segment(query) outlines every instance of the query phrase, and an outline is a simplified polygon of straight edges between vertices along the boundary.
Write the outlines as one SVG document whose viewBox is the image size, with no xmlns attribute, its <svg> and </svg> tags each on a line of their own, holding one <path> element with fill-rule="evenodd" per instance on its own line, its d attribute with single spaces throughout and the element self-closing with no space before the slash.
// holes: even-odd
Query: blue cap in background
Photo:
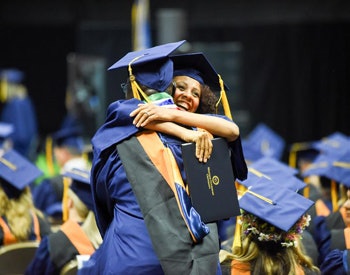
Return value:
<svg viewBox="0 0 350 275">
<path fill-rule="evenodd" d="M 84 143 L 83 139 L 81 135 L 81 128 L 79 127 L 66 127 L 68 128 L 63 128 L 59 130 L 52 135 L 52 138 L 56 146 L 61 147 L 67 147 L 75 149 L 82 153 L 84 149 Z"/>
<path fill-rule="evenodd" d="M 27 159 L 13 149 L 10 149 L 0 156 L 0 179 L 1 185 L 5 192 L 9 198 L 16 198 L 20 195 L 24 188 L 30 185 L 36 179 L 41 175 L 42 175 L 42 171 L 37 168 L 37 166 L 32 163 Z"/>
<path fill-rule="evenodd" d="M 75 193 L 86 206 L 91 210 L 93 209 L 93 201 L 90 183 L 90 172 L 91 171 L 74 168 L 70 170 L 63 174 L 64 177 L 67 177 L 72 179 L 72 181 L 70 185 L 70 189 Z"/>
<path fill-rule="evenodd" d="M 281 159 L 284 152 L 285 146 L 286 143 L 282 137 L 264 123 L 260 123 L 249 133 L 248 137 L 242 140 L 242 145 L 245 157 L 247 161 L 255 161 L 263 157 L 270 157 L 278 159 Z"/>
</svg>

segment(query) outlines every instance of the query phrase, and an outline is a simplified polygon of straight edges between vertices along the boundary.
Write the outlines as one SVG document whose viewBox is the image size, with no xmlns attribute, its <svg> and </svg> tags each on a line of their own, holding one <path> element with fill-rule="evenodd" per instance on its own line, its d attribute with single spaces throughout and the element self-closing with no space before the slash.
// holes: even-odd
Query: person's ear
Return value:
<svg viewBox="0 0 350 275">
<path fill-rule="evenodd" d="M 67 205 L 68 209 L 70 209 L 74 207 L 74 203 L 72 199 L 70 198 L 69 197 L 67 201 Z"/>
</svg>

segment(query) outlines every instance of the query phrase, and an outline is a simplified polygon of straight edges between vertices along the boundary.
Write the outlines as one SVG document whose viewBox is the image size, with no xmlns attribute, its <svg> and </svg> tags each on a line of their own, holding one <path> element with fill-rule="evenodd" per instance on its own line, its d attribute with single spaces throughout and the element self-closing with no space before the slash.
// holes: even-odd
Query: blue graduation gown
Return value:
<svg viewBox="0 0 350 275">
<path fill-rule="evenodd" d="M 162 268 L 153 248 L 152 243 L 145 224 L 142 213 L 127 177 L 115 144 L 117 144 L 137 133 L 140 129 L 136 128 L 132 123 L 133 118 L 128 115 L 136 108 L 140 101 L 135 99 L 117 101 L 111 104 L 108 109 L 106 122 L 96 133 L 92 140 L 93 150 L 93 160 L 91 174 L 91 180 L 97 224 L 103 237 L 103 242 L 99 249 L 94 253 L 79 274 L 163 274 Z M 185 182 L 185 175 L 182 163 L 180 146 L 181 141 L 166 135 L 162 135 L 162 141 L 172 150 Z M 218 275 L 220 271 L 218 266 Z"/>
<path fill-rule="evenodd" d="M 34 147 L 38 134 L 38 130 L 36 114 L 34 107 L 30 98 L 26 97 L 27 98 L 15 98 L 8 101 L 5 105 L 1 115 L 1 121 L 13 124 L 15 131 L 10 137 L 14 143 L 14 148 L 23 155 L 30 158 L 34 156 L 31 155 L 34 151 L 33 145 Z"/>
</svg>

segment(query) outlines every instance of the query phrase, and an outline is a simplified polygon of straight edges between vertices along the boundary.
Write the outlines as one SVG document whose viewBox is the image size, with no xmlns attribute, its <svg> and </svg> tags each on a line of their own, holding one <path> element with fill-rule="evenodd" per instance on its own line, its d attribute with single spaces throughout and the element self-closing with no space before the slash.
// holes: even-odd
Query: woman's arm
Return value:
<svg viewBox="0 0 350 275">
<path fill-rule="evenodd" d="M 237 139 L 239 135 L 239 127 L 233 122 L 219 117 L 206 115 L 202 114 L 192 113 L 176 109 L 157 106 L 151 103 L 149 104 L 140 104 L 137 109 L 130 113 L 130 116 L 134 117 L 133 123 L 138 127 L 144 127 L 151 122 L 156 121 L 169 121 L 189 126 L 201 128 L 206 130 L 215 136 L 219 136 L 227 139 L 229 142 Z"/>
<path fill-rule="evenodd" d="M 213 146 L 211 141 L 212 135 L 205 131 L 197 131 L 191 130 L 171 122 L 153 121 L 155 122 L 151 122 L 143 128 L 156 131 L 166 134 L 174 136 L 187 142 L 196 142 L 196 156 L 200 162 L 207 162 L 207 161 L 211 154 Z"/>
</svg>

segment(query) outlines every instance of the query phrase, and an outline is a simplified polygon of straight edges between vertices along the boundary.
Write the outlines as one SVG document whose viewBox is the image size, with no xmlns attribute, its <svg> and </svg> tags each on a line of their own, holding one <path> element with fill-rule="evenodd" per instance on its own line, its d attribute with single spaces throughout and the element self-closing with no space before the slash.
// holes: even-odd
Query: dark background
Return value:
<svg viewBox="0 0 350 275">
<path fill-rule="evenodd" d="M 350 1 L 297 1 L 263 1 L 241 0 L 212 1 L 206 0 L 180 1 L 169 1 L 151 0 L 152 45 L 186 39 L 192 48 L 208 54 L 209 58 L 230 87 L 229 96 L 233 117 L 240 126 L 243 137 L 249 133 L 257 123 L 263 122 L 283 137 L 289 145 L 295 142 L 316 140 L 338 131 L 350 136 Z M 67 57 L 71 52 L 101 58 L 106 69 L 124 55 L 131 50 L 131 25 L 130 14 L 132 1 L 109 0 L 45 1 L 1 0 L 0 5 L 0 68 L 17 67 L 26 73 L 25 83 L 37 109 L 40 134 L 44 136 L 58 128 L 66 112 L 64 102 L 68 81 Z M 102 122 L 107 104 L 124 96 L 119 87 L 125 76 L 103 70 L 104 84 L 101 90 L 103 94 L 97 94 L 101 98 L 98 121 L 92 124 L 94 129 Z M 173 24 L 171 20 L 161 19 L 160 15 L 169 10 L 180 11 L 184 17 L 180 24 Z"/>
</svg>

